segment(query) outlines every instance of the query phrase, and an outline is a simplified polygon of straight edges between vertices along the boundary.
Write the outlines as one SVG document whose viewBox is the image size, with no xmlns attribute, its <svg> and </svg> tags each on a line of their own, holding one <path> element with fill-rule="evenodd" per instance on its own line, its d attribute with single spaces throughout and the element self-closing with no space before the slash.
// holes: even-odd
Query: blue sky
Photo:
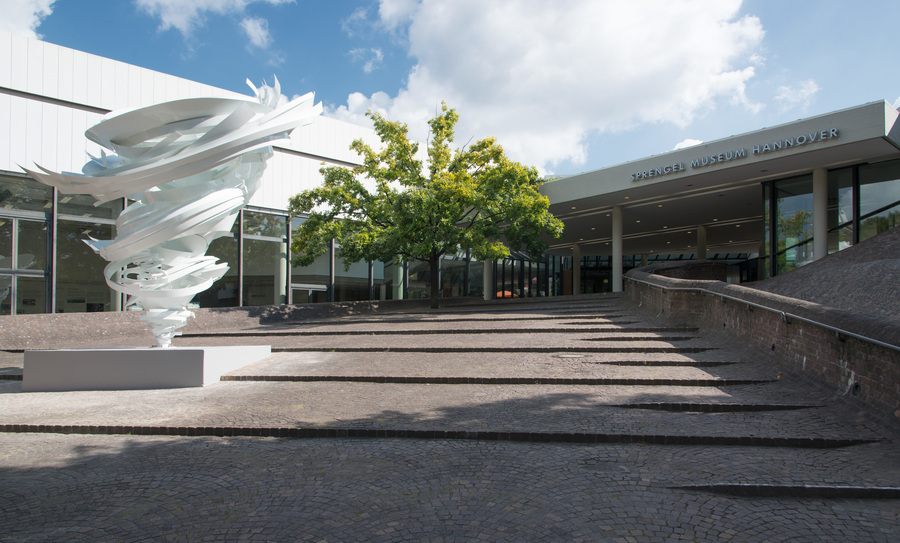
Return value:
<svg viewBox="0 0 900 543">
<path fill-rule="evenodd" d="M 896 64 L 900 2 L 893 0 L 537 0 L 0 0 L 1 28 L 65 46 L 247 94 L 246 77 L 258 83 L 276 74 L 288 96 L 315 91 L 328 115 L 363 124 L 368 108 L 408 123 L 414 137 L 425 138 L 426 122 L 444 99 L 461 114 L 456 144 L 495 135 L 511 157 L 553 175 L 577 173 L 665 152 L 687 142 L 712 140 L 876 100 L 900 101 L 900 72 Z"/>
</svg>

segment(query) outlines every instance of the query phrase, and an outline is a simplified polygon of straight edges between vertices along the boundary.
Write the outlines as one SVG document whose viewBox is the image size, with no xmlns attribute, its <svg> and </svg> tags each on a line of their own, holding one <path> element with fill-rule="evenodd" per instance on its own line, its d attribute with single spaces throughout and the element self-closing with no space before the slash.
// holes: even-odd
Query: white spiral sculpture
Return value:
<svg viewBox="0 0 900 543">
<path fill-rule="evenodd" d="M 124 197 L 134 201 L 117 218 L 115 240 L 84 240 L 109 263 L 104 272 L 108 286 L 127 295 L 127 305 L 147 310 L 141 318 L 147 322 L 160 347 L 169 347 L 176 331 L 194 314 L 186 308 L 189 302 L 226 273 L 228 266 L 205 253 L 212 240 L 229 235 L 239 210 L 248 203 L 257 189 L 268 160 L 273 154 L 271 142 L 288 138 L 294 128 L 313 122 L 322 109 L 311 93 L 279 106 L 280 87 L 276 78 L 274 88 L 264 85 L 258 89 L 248 80 L 258 99 L 199 98 L 179 100 L 124 112 L 113 112 L 85 133 L 88 139 L 115 153 L 92 157 L 80 174 L 56 173 L 37 165 L 41 172 L 26 170 L 34 178 L 67 194 L 90 194 L 100 203 Z"/>
</svg>

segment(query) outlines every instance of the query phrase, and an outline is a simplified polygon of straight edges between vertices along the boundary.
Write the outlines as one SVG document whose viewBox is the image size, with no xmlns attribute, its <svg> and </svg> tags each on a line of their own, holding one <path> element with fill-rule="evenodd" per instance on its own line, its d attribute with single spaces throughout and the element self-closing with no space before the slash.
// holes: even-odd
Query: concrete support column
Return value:
<svg viewBox="0 0 900 543">
<path fill-rule="evenodd" d="M 368 286 L 368 292 L 369 290 L 368 299 L 371 301 L 375 299 L 374 273 L 374 261 L 368 261 L 368 272 L 367 276 Z"/>
<path fill-rule="evenodd" d="M 573 258 L 572 283 L 572 294 L 575 295 L 581 294 L 581 248 L 579 244 L 573 244 L 572 248 Z"/>
<path fill-rule="evenodd" d="M 612 210 L 612 259 L 611 263 L 612 287 L 612 292 L 623 292 L 623 230 L 622 211 L 620 206 L 614 206 Z"/>
<path fill-rule="evenodd" d="M 641 254 L 641 266 L 644 267 L 648 265 L 648 254 L 644 253 L 645 254 Z"/>
<path fill-rule="evenodd" d="M 404 267 L 402 263 L 395 259 L 392 269 L 392 299 L 397 300 L 402 299 L 403 295 L 403 275 Z"/>
<path fill-rule="evenodd" d="M 288 266 L 288 256 L 287 243 L 281 243 L 279 250 L 279 257 L 277 262 L 276 271 L 274 279 L 274 290 L 273 294 L 274 300 L 274 304 L 281 305 L 288 303 L 288 278 L 287 274 Z"/>
<path fill-rule="evenodd" d="M 707 230 L 705 226 L 699 225 L 697 228 L 697 249 L 696 254 L 698 259 L 703 260 L 707 259 Z"/>
<path fill-rule="evenodd" d="M 823 168 L 818 168 L 813 171 L 813 259 L 817 260 L 827 255 L 828 251 L 828 220 L 827 211 L 828 197 L 828 180 L 827 169 Z"/>
<path fill-rule="evenodd" d="M 489 300 L 493 299 L 494 285 L 493 269 L 494 267 L 494 260 L 485 260 L 483 263 L 483 300 Z"/>
<path fill-rule="evenodd" d="M 336 241 L 333 237 L 330 241 L 328 250 L 329 266 L 329 273 L 327 297 L 327 302 L 335 302 L 336 298 L 335 287 L 335 261 Z"/>
</svg>

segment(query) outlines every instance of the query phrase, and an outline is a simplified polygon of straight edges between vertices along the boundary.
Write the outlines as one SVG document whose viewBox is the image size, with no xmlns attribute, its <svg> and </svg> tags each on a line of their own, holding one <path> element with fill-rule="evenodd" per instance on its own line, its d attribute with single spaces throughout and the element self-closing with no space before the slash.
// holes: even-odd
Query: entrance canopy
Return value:
<svg viewBox="0 0 900 543">
<path fill-rule="evenodd" d="M 624 254 L 692 253 L 696 250 L 698 226 L 705 226 L 708 253 L 757 253 L 764 236 L 762 182 L 810 173 L 814 170 L 900 158 L 900 124 L 897 111 L 883 100 L 662 154 L 602 169 L 552 180 L 543 184 L 542 191 L 550 200 L 550 211 L 567 225 L 562 239 L 552 241 L 550 253 L 571 256 L 573 246 L 578 245 L 582 256 L 612 254 L 613 207 L 621 208 Z"/>
</svg>

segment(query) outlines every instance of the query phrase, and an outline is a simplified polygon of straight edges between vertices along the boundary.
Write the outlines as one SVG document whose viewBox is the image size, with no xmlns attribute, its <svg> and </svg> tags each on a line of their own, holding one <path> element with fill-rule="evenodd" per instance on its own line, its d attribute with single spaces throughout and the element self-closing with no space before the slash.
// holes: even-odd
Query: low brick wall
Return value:
<svg viewBox="0 0 900 543">
<path fill-rule="evenodd" d="M 811 375 L 831 386 L 840 394 L 854 397 L 885 414 L 900 419 L 900 351 L 842 334 L 822 326 L 800 320 L 807 319 L 889 344 L 900 346 L 900 326 L 862 315 L 719 281 L 688 280 L 665 277 L 639 270 L 632 270 L 627 274 L 623 285 L 626 299 L 659 318 L 699 327 L 703 332 L 728 334 L 746 340 L 752 347 L 761 348 L 784 361 L 797 371 Z M 776 310 L 770 311 L 750 304 L 757 304 Z"/>
</svg>

